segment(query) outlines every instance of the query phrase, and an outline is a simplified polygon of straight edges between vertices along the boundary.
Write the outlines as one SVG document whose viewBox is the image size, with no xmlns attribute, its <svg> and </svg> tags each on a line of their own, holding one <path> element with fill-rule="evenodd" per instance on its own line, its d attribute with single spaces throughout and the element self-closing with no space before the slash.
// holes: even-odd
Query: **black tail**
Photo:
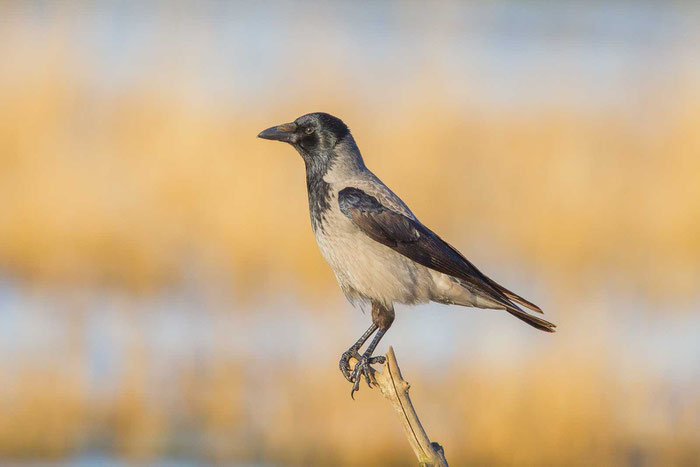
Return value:
<svg viewBox="0 0 700 467">
<path fill-rule="evenodd" d="M 487 292 L 489 297 L 502 305 L 504 309 L 517 318 L 526 323 L 540 330 L 551 333 L 555 332 L 556 325 L 538 317 L 529 314 L 521 309 L 518 305 L 521 305 L 531 310 L 540 313 L 544 313 L 538 306 L 502 286 L 486 276 L 482 276 L 492 291 Z"/>
<path fill-rule="evenodd" d="M 488 282 L 492 287 L 496 289 L 504 295 L 510 300 L 535 312 L 540 313 L 544 312 L 536 305 L 502 286 L 486 276 Z"/>
<path fill-rule="evenodd" d="M 511 307 L 507 307 L 506 310 L 512 315 L 526 323 L 540 330 L 551 333 L 555 332 L 556 325 L 538 317 L 530 315 L 515 306 Z"/>
</svg>

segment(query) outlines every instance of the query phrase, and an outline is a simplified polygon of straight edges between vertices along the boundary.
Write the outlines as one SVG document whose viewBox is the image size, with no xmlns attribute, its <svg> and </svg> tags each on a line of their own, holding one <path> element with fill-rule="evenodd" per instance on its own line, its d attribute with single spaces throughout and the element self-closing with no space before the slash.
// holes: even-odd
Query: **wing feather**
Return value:
<svg viewBox="0 0 700 467">
<path fill-rule="evenodd" d="M 531 316 L 518 307 L 517 303 L 535 311 L 542 313 L 537 306 L 501 286 L 486 276 L 454 248 L 418 221 L 396 212 L 384 206 L 374 197 L 357 188 L 347 187 L 339 192 L 338 199 L 340 209 L 362 232 L 374 240 L 387 246 L 418 263 L 432 269 L 463 280 L 481 293 L 500 304 L 513 315 L 533 326 L 552 333 L 554 325 L 544 320 Z"/>
</svg>

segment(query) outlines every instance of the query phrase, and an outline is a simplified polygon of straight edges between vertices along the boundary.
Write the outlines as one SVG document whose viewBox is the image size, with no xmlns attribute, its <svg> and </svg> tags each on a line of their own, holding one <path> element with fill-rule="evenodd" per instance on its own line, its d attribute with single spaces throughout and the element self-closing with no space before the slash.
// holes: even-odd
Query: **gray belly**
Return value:
<svg viewBox="0 0 700 467">
<path fill-rule="evenodd" d="M 390 306 L 393 302 L 409 304 L 428 302 L 431 298 L 432 277 L 429 270 L 368 237 L 344 219 L 328 219 L 332 225 L 325 225 L 323 231 L 316 232 L 316 239 L 322 254 L 333 270 L 343 291 L 350 300 L 376 300 Z"/>
</svg>

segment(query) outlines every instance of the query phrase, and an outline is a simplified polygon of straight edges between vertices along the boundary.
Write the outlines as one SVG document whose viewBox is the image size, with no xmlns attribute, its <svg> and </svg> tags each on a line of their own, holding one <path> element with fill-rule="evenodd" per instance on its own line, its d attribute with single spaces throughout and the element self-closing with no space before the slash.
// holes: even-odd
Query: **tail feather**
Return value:
<svg viewBox="0 0 700 467">
<path fill-rule="evenodd" d="M 555 332 L 556 325 L 546 320 L 528 313 L 517 305 L 521 305 L 531 310 L 540 313 L 544 313 L 539 307 L 514 293 L 485 276 L 485 287 L 478 289 L 472 285 L 458 279 L 458 281 L 462 287 L 463 294 L 456 294 L 452 296 L 444 303 L 471 306 L 475 306 L 479 308 L 498 309 L 503 309 L 522 321 L 539 330 L 552 333 Z"/>
<path fill-rule="evenodd" d="M 490 285 L 497 290 L 506 296 L 510 300 L 527 308 L 535 312 L 544 314 L 540 307 L 509 290 L 487 277 L 489 285 Z"/>
<path fill-rule="evenodd" d="M 556 325 L 545 320 L 541 318 L 531 315 L 523 311 L 516 307 L 507 307 L 506 310 L 512 315 L 526 323 L 540 330 L 551 333 L 555 332 Z"/>
</svg>

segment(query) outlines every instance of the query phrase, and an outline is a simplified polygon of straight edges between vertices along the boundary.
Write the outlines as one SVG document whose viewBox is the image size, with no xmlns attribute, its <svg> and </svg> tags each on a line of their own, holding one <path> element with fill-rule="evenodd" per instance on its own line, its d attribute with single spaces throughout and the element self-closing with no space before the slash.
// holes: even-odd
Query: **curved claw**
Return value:
<svg viewBox="0 0 700 467">
<path fill-rule="evenodd" d="M 352 388 L 351 391 L 351 397 L 354 401 L 354 392 L 358 391 L 359 389 L 359 383 L 354 383 Z"/>
<path fill-rule="evenodd" d="M 353 375 L 353 386 L 351 390 L 351 397 L 354 401 L 354 392 L 358 391 L 359 390 L 360 380 L 361 379 L 359 374 L 356 376 Z M 358 365 L 359 367 L 359 362 Z"/>
</svg>

